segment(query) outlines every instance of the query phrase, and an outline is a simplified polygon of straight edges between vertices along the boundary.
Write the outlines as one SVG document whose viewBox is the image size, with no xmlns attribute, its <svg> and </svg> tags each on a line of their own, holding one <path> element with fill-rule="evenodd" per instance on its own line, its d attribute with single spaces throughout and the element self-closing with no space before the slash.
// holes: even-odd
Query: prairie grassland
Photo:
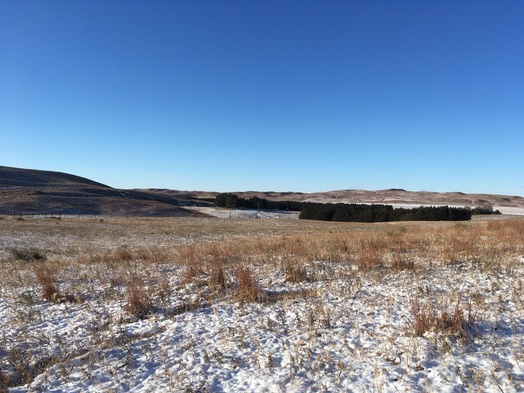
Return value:
<svg viewBox="0 0 524 393">
<path fill-rule="evenodd" d="M 267 219 L 255 220 L 200 218 L 97 218 L 56 219 L 4 217 L 0 219 L 0 326 L 0 391 L 122 391 L 320 391 L 324 390 L 387 391 L 519 391 L 524 390 L 524 220 L 481 220 L 464 223 L 400 223 L 366 224 Z"/>
</svg>

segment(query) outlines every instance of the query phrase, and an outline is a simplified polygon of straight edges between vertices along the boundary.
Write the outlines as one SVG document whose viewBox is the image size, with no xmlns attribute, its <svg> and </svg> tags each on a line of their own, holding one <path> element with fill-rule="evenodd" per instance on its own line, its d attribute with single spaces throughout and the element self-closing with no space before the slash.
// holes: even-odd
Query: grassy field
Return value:
<svg viewBox="0 0 524 393">
<path fill-rule="evenodd" d="M 0 216 L 0 326 L 0 391 L 341 391 L 523 391 L 524 383 L 524 219 L 496 219 L 457 223 L 441 222 L 364 224 L 275 219 L 161 218 L 19 218 Z"/>
</svg>

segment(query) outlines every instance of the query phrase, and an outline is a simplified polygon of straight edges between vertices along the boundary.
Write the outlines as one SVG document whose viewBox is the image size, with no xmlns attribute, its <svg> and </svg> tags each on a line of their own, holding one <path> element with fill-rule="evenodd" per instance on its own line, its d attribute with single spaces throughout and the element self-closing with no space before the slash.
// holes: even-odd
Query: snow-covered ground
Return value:
<svg viewBox="0 0 524 393">
<path fill-rule="evenodd" d="M 264 210 L 242 209 L 225 209 L 210 207 L 186 207 L 186 209 L 191 210 L 219 218 L 232 218 L 261 219 L 273 218 L 282 219 L 298 219 L 299 212 L 294 212 L 274 210 Z"/>
<path fill-rule="evenodd" d="M 227 218 L 266 219 L 270 218 L 287 219 L 298 219 L 299 215 L 299 212 L 261 210 L 241 209 L 223 209 L 211 207 L 187 207 L 187 209 L 202 213 L 213 217 L 222 218 Z M 505 215 L 524 215 L 524 208 L 514 207 L 494 207 L 494 210 L 498 210 Z M 410 209 L 422 206 L 420 205 L 406 204 L 392 204 L 393 208 L 401 208 Z M 453 205 L 448 205 L 451 207 L 463 207 L 465 206 Z M 436 206 L 434 205 L 421 205 L 423 206 Z M 470 206 L 471 208 L 475 208 L 475 206 Z"/>
<path fill-rule="evenodd" d="M 39 284 L 25 284 L 33 270 L 17 273 L 11 261 L 4 259 L 4 284 L 0 290 L 0 377 L 21 382 L 27 373 L 35 377 L 27 384 L 10 387 L 9 392 L 241 392 L 337 392 L 341 391 L 364 392 L 524 392 L 524 254 L 497 262 L 494 267 L 467 260 L 445 265 L 433 259 L 416 259 L 417 269 L 396 271 L 379 267 L 369 271 L 361 270 L 355 263 L 320 260 L 304 262 L 307 278 L 298 282 L 287 282 L 282 264 L 260 262 L 249 265 L 267 299 L 262 302 L 239 303 L 232 294 L 235 285 L 232 270 L 225 269 L 231 286 L 215 293 L 206 284 L 206 273 L 191 282 L 184 281 L 185 267 L 168 261 L 128 266 L 130 273 L 163 278 L 163 294 L 155 293 L 153 313 L 143 320 L 126 312 L 125 287 L 93 261 L 62 267 L 62 293 L 83 293 L 80 302 L 51 303 L 41 298 Z M 440 331 L 427 332 L 421 337 L 415 336 L 412 303 L 415 298 L 432 309 L 453 312 L 456 307 L 474 316 L 463 337 Z"/>
<path fill-rule="evenodd" d="M 493 209 L 494 211 L 499 210 L 502 214 L 507 215 L 524 215 L 524 208 L 520 207 L 512 207 L 498 206 L 494 206 Z M 391 204 L 395 208 L 403 208 L 408 209 L 417 207 L 422 206 L 440 206 L 438 205 L 425 205 L 403 204 Z M 445 205 L 452 207 L 459 207 L 461 208 L 465 206 L 461 205 Z M 468 206 L 473 209 L 477 206 Z"/>
<path fill-rule="evenodd" d="M 518 207 L 506 207 L 503 206 L 499 207 L 494 207 L 494 210 L 499 210 L 502 214 L 509 215 L 524 215 L 524 208 Z"/>
</svg>

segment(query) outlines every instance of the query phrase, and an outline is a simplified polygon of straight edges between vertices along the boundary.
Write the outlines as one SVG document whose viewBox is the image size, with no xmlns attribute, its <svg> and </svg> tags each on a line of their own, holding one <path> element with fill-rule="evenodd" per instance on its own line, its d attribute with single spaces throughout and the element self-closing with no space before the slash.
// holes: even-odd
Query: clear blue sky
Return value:
<svg viewBox="0 0 524 393">
<path fill-rule="evenodd" d="M 120 188 L 161 188 L 223 191 L 264 190 L 309 192 L 351 188 L 481 192 L 524 196 L 524 1 L 349 1 L 230 1 L 0 0 L 0 165 L 69 172 Z"/>
</svg>

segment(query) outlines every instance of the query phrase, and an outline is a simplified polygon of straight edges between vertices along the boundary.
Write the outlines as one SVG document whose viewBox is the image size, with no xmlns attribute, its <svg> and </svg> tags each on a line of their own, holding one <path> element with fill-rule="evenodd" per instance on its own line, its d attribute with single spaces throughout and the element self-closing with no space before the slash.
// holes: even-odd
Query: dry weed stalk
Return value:
<svg viewBox="0 0 524 393">
<path fill-rule="evenodd" d="M 257 280 L 253 276 L 250 270 L 246 267 L 240 267 L 235 270 L 235 277 L 237 281 L 237 285 L 234 298 L 238 301 L 242 303 L 254 302 L 261 301 L 265 299 L 265 295 L 259 286 Z"/>
<path fill-rule="evenodd" d="M 151 294 L 146 289 L 142 282 L 133 282 L 129 284 L 126 290 L 126 296 L 127 300 L 126 311 L 131 314 L 141 319 L 146 317 L 154 311 L 153 303 L 151 298 Z"/>
<path fill-rule="evenodd" d="M 134 257 L 131 251 L 126 248 L 122 248 L 118 250 L 115 255 L 115 259 L 118 261 L 122 261 L 129 262 L 133 260 L 135 258 Z"/>
<path fill-rule="evenodd" d="M 294 260 L 287 260 L 285 264 L 285 281 L 293 283 L 298 283 L 308 281 L 310 281 L 310 276 L 309 278 L 308 272 L 302 261 L 296 259 Z"/>
<path fill-rule="evenodd" d="M 42 296 L 46 301 L 58 302 L 61 298 L 60 290 L 59 292 L 58 280 L 56 276 L 49 268 L 41 266 L 34 267 L 34 273 L 36 277 L 37 281 L 40 285 L 42 289 Z"/>
<path fill-rule="evenodd" d="M 411 255 L 403 254 L 399 252 L 397 252 L 393 254 L 392 259 L 393 260 L 392 264 L 392 268 L 397 272 L 404 270 L 409 270 L 413 271 L 415 268 L 415 263 L 412 256 Z"/>
<path fill-rule="evenodd" d="M 221 290 L 227 288 L 227 283 L 223 267 L 217 264 L 218 265 L 212 265 L 209 272 L 208 281 L 208 286 L 213 290 Z"/>
<path fill-rule="evenodd" d="M 415 337 L 422 337 L 424 333 L 432 331 L 437 332 L 442 332 L 453 335 L 465 340 L 469 331 L 477 320 L 477 316 L 472 312 L 471 303 L 468 303 L 465 312 L 460 306 L 460 300 L 453 307 L 447 304 L 439 304 L 440 310 L 428 302 L 421 303 L 419 297 L 414 297 L 411 302 L 411 306 L 414 320 L 413 323 Z"/>
</svg>

